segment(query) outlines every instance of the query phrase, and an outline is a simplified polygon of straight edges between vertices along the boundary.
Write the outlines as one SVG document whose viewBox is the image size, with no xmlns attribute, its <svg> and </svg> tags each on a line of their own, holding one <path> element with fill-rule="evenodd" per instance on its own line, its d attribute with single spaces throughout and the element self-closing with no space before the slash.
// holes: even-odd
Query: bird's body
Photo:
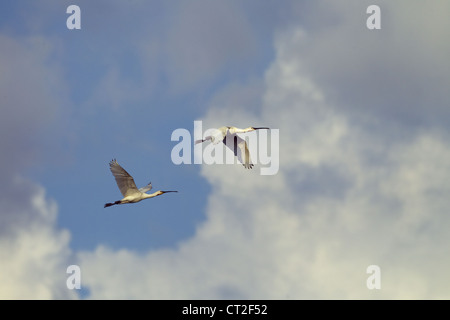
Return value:
<svg viewBox="0 0 450 320">
<path fill-rule="evenodd" d="M 196 144 L 209 140 L 214 144 L 222 142 L 229 148 L 243 165 L 246 169 L 250 169 L 254 166 L 251 160 L 250 155 L 246 141 L 237 135 L 237 133 L 245 133 L 261 129 L 270 129 L 266 127 L 250 127 L 243 129 L 238 128 L 231 126 L 224 126 L 215 130 L 213 134 L 209 136 L 205 137 L 205 139 L 195 141 Z"/>
<path fill-rule="evenodd" d="M 132 203 L 140 202 L 145 199 L 152 198 L 168 192 L 178 192 L 176 191 L 158 191 L 154 193 L 150 194 L 146 193 L 152 189 L 151 182 L 146 186 L 139 189 L 137 188 L 133 178 L 128 172 L 119 165 L 115 159 L 109 162 L 111 172 L 114 176 L 119 189 L 123 196 L 123 199 L 116 201 L 112 203 L 106 203 L 104 206 L 105 208 L 113 205 Z"/>
</svg>

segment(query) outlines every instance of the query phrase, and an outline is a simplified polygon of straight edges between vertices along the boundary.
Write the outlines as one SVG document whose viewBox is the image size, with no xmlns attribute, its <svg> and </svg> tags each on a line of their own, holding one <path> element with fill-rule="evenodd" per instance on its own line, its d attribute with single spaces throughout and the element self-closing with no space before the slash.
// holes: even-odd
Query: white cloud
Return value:
<svg viewBox="0 0 450 320">
<path fill-rule="evenodd" d="M 33 186 L 27 181 L 19 181 L 12 188 L 32 189 L 31 194 L 26 194 L 28 202 L 25 208 L 21 208 L 7 214 L 28 215 L 31 219 L 18 225 L 10 225 L 11 230 L 2 234 L 0 238 L 0 258 L 2 262 L 0 277 L 0 299 L 64 299 L 77 298 L 77 293 L 66 288 L 66 280 L 69 275 L 66 272 L 71 256 L 71 252 L 68 245 L 70 239 L 69 232 L 65 230 L 58 230 L 56 226 L 57 208 L 55 203 L 46 199 L 44 191 L 41 187 Z M 2 205 L 9 201 L 2 198 Z"/>
<path fill-rule="evenodd" d="M 353 111 L 361 107 L 361 91 L 371 91 L 364 79 L 372 77 L 371 68 L 351 68 L 353 77 L 343 76 L 345 82 L 324 80 L 326 74 L 345 75 L 347 64 L 364 65 L 368 56 L 353 51 L 350 57 L 338 51 L 353 44 L 352 35 L 345 19 L 350 16 L 350 11 L 338 11 L 337 28 L 321 29 L 316 35 L 295 27 L 276 38 L 277 58 L 266 73 L 266 86 L 260 110 L 248 110 L 236 103 L 236 96 L 246 97 L 242 88 L 230 87 L 216 99 L 205 120 L 206 124 L 232 124 L 254 122 L 280 129 L 280 172 L 274 176 L 261 176 L 256 172 L 243 171 L 242 166 L 204 166 L 202 173 L 213 187 L 208 203 L 206 221 L 199 226 L 194 237 L 180 244 L 177 250 L 161 250 L 138 254 L 126 250 L 114 251 L 101 246 L 94 252 L 80 252 L 85 284 L 91 291 L 91 298 L 209 299 L 232 298 L 257 299 L 313 299 L 317 298 L 346 299 L 422 299 L 449 298 L 449 278 L 446 271 L 450 266 L 446 253 L 449 249 L 447 232 L 450 222 L 445 211 L 448 207 L 450 146 L 445 130 L 416 129 L 414 122 L 393 130 L 403 119 L 386 115 L 387 109 L 367 113 L 365 120 Z M 405 100 L 403 87 L 417 81 L 428 87 L 426 82 L 412 78 L 405 68 L 397 68 L 395 78 L 401 82 L 390 81 L 389 95 L 381 97 L 393 111 L 407 108 L 397 102 L 410 101 L 417 115 L 430 112 L 424 106 L 432 97 L 413 90 Z M 380 265 L 382 274 L 382 290 L 368 290 L 366 268 L 373 264 Z M 386 3 L 381 9 L 393 18 L 404 22 L 404 14 L 414 21 L 410 14 Z M 348 63 L 341 65 L 342 60 L 323 60 L 324 49 L 334 49 Z M 376 46 L 369 46 L 373 60 L 379 52 L 381 60 L 396 59 L 388 53 Z M 335 89 L 348 88 L 346 101 L 352 105 L 341 107 L 342 98 L 334 96 Z M 389 36 L 399 42 L 409 31 L 405 25 Z M 410 52 L 397 43 L 396 47 L 421 62 L 421 53 Z M 383 131 L 379 121 L 389 122 L 390 130 Z M 311 71 L 320 66 L 324 68 L 318 78 Z M 446 28 L 435 41 L 443 41 Z M 417 42 L 431 40 L 424 34 Z M 440 55 L 442 65 L 448 65 L 447 59 Z M 377 80 L 391 77 L 390 73 L 380 76 Z M 433 90 L 443 91 L 433 82 Z M 440 84 L 445 87 L 448 77 Z"/>
</svg>

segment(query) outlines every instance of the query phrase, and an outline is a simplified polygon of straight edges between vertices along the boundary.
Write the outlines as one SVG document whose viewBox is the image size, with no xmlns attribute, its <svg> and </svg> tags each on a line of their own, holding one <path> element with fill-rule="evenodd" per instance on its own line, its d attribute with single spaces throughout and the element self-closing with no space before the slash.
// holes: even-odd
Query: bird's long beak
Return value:
<svg viewBox="0 0 450 320">
<path fill-rule="evenodd" d="M 160 191 L 163 193 L 175 192 L 179 192 L 177 191 Z"/>
<path fill-rule="evenodd" d="M 264 129 L 269 129 L 271 128 L 265 127 L 254 127 L 255 130 Z"/>
</svg>

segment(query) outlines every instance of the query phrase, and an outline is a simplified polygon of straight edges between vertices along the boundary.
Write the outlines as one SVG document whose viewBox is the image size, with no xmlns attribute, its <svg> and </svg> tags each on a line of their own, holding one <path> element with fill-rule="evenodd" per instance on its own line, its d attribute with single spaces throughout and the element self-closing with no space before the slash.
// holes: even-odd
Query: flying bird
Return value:
<svg viewBox="0 0 450 320">
<path fill-rule="evenodd" d="M 252 169 L 254 165 L 251 160 L 250 155 L 246 141 L 237 135 L 237 133 L 245 133 L 261 129 L 271 129 L 267 127 L 250 127 L 243 129 L 238 128 L 231 126 L 223 126 L 214 131 L 212 135 L 205 137 L 205 139 L 195 141 L 195 144 L 201 143 L 210 139 L 213 144 L 217 144 L 223 142 L 234 154 L 243 165 L 247 169 Z M 229 143 L 232 138 L 233 144 Z"/>
<path fill-rule="evenodd" d="M 139 189 L 137 188 L 133 178 L 126 170 L 121 167 L 115 159 L 109 162 L 111 172 L 114 176 L 119 189 L 123 196 L 123 199 L 116 201 L 112 203 L 106 203 L 103 208 L 109 207 L 114 205 L 130 203 L 135 203 L 148 198 L 152 198 L 169 192 L 178 192 L 176 191 L 157 191 L 151 194 L 146 193 L 151 190 L 152 186 L 151 182 L 147 185 Z"/>
</svg>

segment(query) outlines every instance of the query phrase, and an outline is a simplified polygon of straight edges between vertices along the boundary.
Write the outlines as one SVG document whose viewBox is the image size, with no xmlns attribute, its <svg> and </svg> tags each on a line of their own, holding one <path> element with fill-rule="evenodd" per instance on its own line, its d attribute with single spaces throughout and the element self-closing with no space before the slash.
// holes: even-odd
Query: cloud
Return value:
<svg viewBox="0 0 450 320">
<path fill-rule="evenodd" d="M 242 298 L 247 299 L 444 299 L 449 297 L 448 258 L 448 207 L 450 146 L 447 132 L 427 106 L 436 99 L 428 90 L 441 93 L 440 99 L 448 101 L 448 76 L 438 71 L 443 81 L 427 82 L 420 75 L 432 75 L 435 66 L 449 66 L 444 54 L 431 64 L 422 50 L 411 51 L 403 37 L 410 39 L 407 22 L 424 15 L 423 10 L 404 11 L 385 2 L 382 6 L 386 27 L 394 25 L 396 30 L 383 30 L 377 35 L 365 29 L 365 20 L 344 6 L 330 5 L 336 16 L 332 27 L 310 28 L 292 27 L 279 33 L 275 41 L 276 57 L 266 73 L 260 109 L 246 109 L 238 101 L 254 101 L 255 87 L 249 84 L 247 95 L 243 86 L 230 86 L 218 95 L 204 120 L 206 124 L 228 124 L 243 123 L 247 126 L 256 123 L 280 129 L 280 172 L 274 176 L 260 176 L 257 171 L 243 172 L 241 166 L 203 166 L 202 175 L 212 184 L 212 192 L 208 200 L 206 221 L 199 226 L 194 237 L 179 244 L 178 249 L 150 251 L 141 255 L 127 250 L 114 251 L 102 245 L 93 252 L 81 252 L 79 256 L 86 286 L 90 289 L 91 298 L 208 299 Z M 437 23 L 416 39 L 418 49 L 423 42 L 433 47 L 448 37 L 448 28 L 435 30 L 442 24 Z M 370 290 L 366 287 L 367 267 L 374 264 L 381 267 L 382 290 Z M 411 71 L 401 59 L 402 55 L 416 63 Z M 415 121 L 390 114 L 404 115 L 413 109 Z M 311 6 L 309 14 L 326 14 L 317 7 Z M 425 115 L 426 125 L 416 124 L 421 115 Z M 432 39 L 428 35 L 435 32 L 440 36 Z M 432 112 L 444 112 L 438 105 Z M 354 29 L 358 20 L 364 25 Z M 380 109 L 371 109 L 382 102 Z M 422 86 L 420 90 L 405 90 Z M 392 44 L 395 52 L 387 49 Z M 369 107 L 362 107 L 369 100 Z"/>
<path fill-rule="evenodd" d="M 16 192 L 15 197 L 26 195 L 26 203 L 14 207 L 9 199 L 1 198 L 1 204 L 6 206 L 7 210 L 2 212 L 2 222 L 5 222 L 4 214 L 15 215 L 17 219 L 21 219 L 20 223 L 2 223 L 2 228 L 9 228 L 6 232 L 2 230 L 0 238 L 0 255 L 2 263 L 2 271 L 0 275 L 0 298 L 5 299 L 73 299 L 77 297 L 76 293 L 66 288 L 66 280 L 68 276 L 66 270 L 73 258 L 69 246 L 70 237 L 68 230 L 58 230 L 56 223 L 57 213 L 57 207 L 55 203 L 46 199 L 44 189 L 27 181 L 17 181 L 9 187 Z"/>
<path fill-rule="evenodd" d="M 50 62 L 52 49 L 49 41 L 44 38 L 36 37 L 15 39 L 0 34 L 2 49 L 0 53 L 0 95 L 2 99 L 2 116 L 0 120 L 0 147 L 3 151 L 0 156 L 2 183 L 0 187 L 0 258 L 1 262 L 0 285 L 0 297 L 4 299 L 38 299 L 75 298 L 76 294 L 66 288 L 66 268 L 73 257 L 68 245 L 70 237 L 68 231 L 58 229 L 56 224 L 57 206 L 53 201 L 47 199 L 44 188 L 23 177 L 23 172 L 33 166 L 33 162 L 40 158 L 46 157 L 43 151 L 48 147 L 41 140 L 54 128 L 53 123 L 59 116 L 58 106 L 63 100 L 60 95 L 64 90 L 63 84 L 59 82 L 58 68 Z"/>
<path fill-rule="evenodd" d="M 169 28 L 167 44 L 167 70 L 171 81 L 176 88 L 190 88 L 194 85 L 200 84 L 204 85 L 209 81 L 217 79 L 217 75 L 231 70 L 236 71 L 243 64 L 251 61 L 251 56 L 256 54 L 256 41 L 254 32 L 244 12 L 236 2 L 212 2 L 201 0 L 197 0 L 189 3 L 180 2 L 174 10 L 175 14 L 171 18 L 173 22 Z"/>
<path fill-rule="evenodd" d="M 14 166 L 9 172 L 14 172 L 17 167 L 31 163 L 34 160 L 30 156 L 36 149 L 33 133 L 37 132 L 45 133 L 45 127 L 54 121 L 58 113 L 57 106 L 59 93 L 52 92 L 52 87 L 56 85 L 57 78 L 53 75 L 57 70 L 46 69 L 42 64 L 52 65 L 48 60 L 51 43 L 45 39 L 38 37 L 29 38 L 21 42 L 0 34 L 0 42 L 3 48 L 0 54 L 0 63 L 2 74 L 0 78 L 0 95 L 2 99 L 2 116 L 0 130 L 0 143 L 8 152 L 2 152 L 0 156 L 1 163 L 7 163 Z M 10 138 L 13 133 L 14 139 Z M 64 87 L 60 86 L 63 92 Z M 34 50 L 32 55 L 30 50 Z M 21 152 L 23 156 L 18 156 Z"/>
<path fill-rule="evenodd" d="M 4 182 L 0 187 L 0 257 L 3 263 L 0 278 L 0 297 L 7 298 L 61 299 L 77 297 L 65 285 L 67 266 L 75 261 L 81 266 L 83 287 L 89 290 L 91 298 L 216 299 L 413 298 L 449 298 L 448 209 L 450 146 L 445 122 L 449 98 L 448 55 L 448 19 L 443 15 L 449 4 L 436 1 L 425 9 L 417 2 L 395 3 L 382 2 L 382 31 L 365 30 L 365 4 L 358 4 L 359 8 L 323 2 L 319 5 L 297 4 L 293 12 L 305 10 L 317 20 L 280 29 L 274 41 L 277 55 L 262 79 L 231 84 L 216 94 L 205 117 L 204 129 L 213 125 L 264 125 L 280 129 L 280 172 L 274 176 L 260 176 L 257 170 L 244 172 L 241 166 L 203 166 L 201 175 L 213 186 L 207 205 L 206 220 L 199 225 L 194 236 L 180 243 L 176 249 L 156 250 L 140 253 L 129 250 L 113 250 L 101 244 L 95 251 L 83 251 L 74 256 L 69 247 L 70 233 L 57 227 L 58 206 L 47 197 L 44 188 L 24 178 L 23 173 L 42 153 L 42 136 L 51 131 L 63 102 L 64 82 L 51 58 L 55 51 L 50 42 L 40 37 L 14 39 L 1 35 L 0 70 L 0 94 L 3 106 L 0 121 L 0 148 L 9 151 L 0 153 L 0 172 Z M 216 12 L 199 0 L 185 14 L 180 10 L 167 43 L 158 37 L 142 44 L 150 51 L 158 44 L 166 44 L 152 58 L 155 63 L 170 51 L 164 69 L 179 88 L 200 86 L 228 68 L 229 60 L 242 62 L 254 52 L 253 33 L 244 16 L 238 14 L 232 24 L 226 15 L 234 14 L 236 4 L 219 4 L 223 10 Z M 92 98 L 101 100 L 101 91 L 117 94 L 113 97 L 123 102 L 133 82 L 123 78 L 123 64 L 108 70 Z M 366 267 L 373 264 L 381 266 L 382 290 L 368 290 Z M 198 22 L 194 18 L 200 11 L 214 13 L 202 15 Z M 225 30 L 230 31 L 221 39 L 214 37 Z M 151 72 L 159 69 L 149 62 L 147 66 Z M 203 57 L 190 66 L 192 56 Z M 214 26 L 207 31 L 201 27 L 210 23 Z M 245 48 L 243 55 L 232 48 Z M 113 90 L 127 83 L 121 92 Z"/>
<path fill-rule="evenodd" d="M 450 5 L 444 1 L 436 1 L 425 10 L 421 1 L 398 1 L 394 4 L 384 0 L 376 4 L 381 8 L 381 30 L 369 31 L 366 27 L 366 20 L 369 15 L 365 13 L 371 1 L 361 1 L 357 3 L 350 1 L 338 2 L 322 1 L 314 6 L 314 20 L 321 23 L 302 35 L 286 54 L 294 57 L 300 55 L 303 70 L 309 74 L 312 80 L 320 84 L 329 97 L 335 99 L 340 109 L 350 114 L 360 123 L 368 118 L 380 120 L 384 130 L 395 130 L 399 125 L 419 128 L 426 125 L 435 125 L 443 117 L 448 116 L 447 99 L 447 92 L 445 88 L 449 86 L 448 65 L 445 59 L 450 53 L 450 43 L 441 40 L 448 36 L 449 22 L 444 16 Z M 395 128 L 390 127 L 395 122 Z M 430 112 L 424 113 L 425 108 Z"/>
</svg>

